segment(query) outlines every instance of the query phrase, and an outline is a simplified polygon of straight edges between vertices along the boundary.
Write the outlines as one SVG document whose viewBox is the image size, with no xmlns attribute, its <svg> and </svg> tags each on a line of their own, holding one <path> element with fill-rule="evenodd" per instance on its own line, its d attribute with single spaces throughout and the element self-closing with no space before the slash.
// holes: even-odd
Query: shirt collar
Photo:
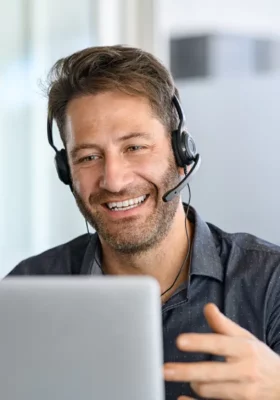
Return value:
<svg viewBox="0 0 280 400">
<path fill-rule="evenodd" d="M 190 275 L 198 275 L 207 276 L 223 282 L 223 269 L 216 244 L 213 236 L 207 223 L 202 220 L 202 219 L 193 207 L 190 207 L 188 218 L 194 225 L 194 233 L 191 254 L 191 258 Z M 84 260 L 84 264 L 90 265 L 90 269 L 89 273 L 93 275 L 102 275 L 101 265 L 102 259 L 101 244 L 97 234 L 92 236 L 92 237 L 86 252 Z M 184 204 L 185 211 L 188 205 Z"/>
<path fill-rule="evenodd" d="M 223 282 L 223 268 L 219 254 L 217 245 L 216 244 L 212 233 L 207 223 L 204 221 L 202 219 L 193 207 L 190 207 L 189 212 L 189 219 L 194 225 L 194 232 L 191 255 L 190 275 L 201 275 L 211 277 Z M 184 203 L 185 211 L 187 206 Z"/>
</svg>

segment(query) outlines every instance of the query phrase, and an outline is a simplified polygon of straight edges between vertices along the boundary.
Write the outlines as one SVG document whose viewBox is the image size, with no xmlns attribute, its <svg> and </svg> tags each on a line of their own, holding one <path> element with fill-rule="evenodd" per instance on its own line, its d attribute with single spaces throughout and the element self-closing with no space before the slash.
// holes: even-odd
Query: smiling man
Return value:
<svg viewBox="0 0 280 400">
<path fill-rule="evenodd" d="M 280 248 L 247 234 L 229 234 L 211 224 L 205 223 L 194 209 L 183 203 L 179 194 L 183 181 L 198 169 L 199 159 L 193 139 L 183 128 L 184 117 L 179 101 L 179 95 L 169 72 L 154 56 L 139 49 L 120 46 L 88 48 L 58 61 L 51 70 L 48 94 L 48 139 L 56 154 L 57 168 L 60 179 L 70 186 L 81 213 L 96 231 L 94 235 L 83 235 L 65 244 L 23 261 L 9 275 L 73 275 L 79 274 L 150 275 L 156 278 L 161 287 L 166 389 L 166 399 L 170 400 L 182 396 L 225 399 L 272 400 L 280 399 Z M 52 141 L 52 120 L 57 123 L 65 149 L 57 150 Z"/>
<path fill-rule="evenodd" d="M 121 263 L 125 262 L 129 269 L 133 255 L 140 254 L 146 258 L 152 249 L 162 242 L 172 230 L 172 241 L 175 245 L 180 227 L 184 232 L 184 211 L 178 197 L 172 202 L 164 203 L 161 198 L 167 190 L 178 183 L 178 172 L 171 150 L 171 143 L 164 126 L 153 114 L 148 99 L 142 96 L 132 96 L 121 92 L 109 91 L 95 95 L 87 95 L 72 100 L 68 107 L 66 119 L 66 140 L 70 154 L 69 158 L 73 182 L 78 182 L 73 186 L 76 199 L 82 213 L 99 234 L 104 252 L 104 263 L 109 254 L 114 257 L 116 252 L 127 255 Z M 186 246 L 186 240 L 181 246 Z"/>
</svg>

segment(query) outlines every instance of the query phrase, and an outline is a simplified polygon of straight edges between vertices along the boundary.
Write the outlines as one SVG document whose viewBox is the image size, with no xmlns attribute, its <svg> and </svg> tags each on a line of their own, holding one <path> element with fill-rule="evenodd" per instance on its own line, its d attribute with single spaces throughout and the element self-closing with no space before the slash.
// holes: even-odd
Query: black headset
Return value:
<svg viewBox="0 0 280 400">
<path fill-rule="evenodd" d="M 172 101 L 179 117 L 179 125 L 177 129 L 172 132 L 172 146 L 177 166 L 185 169 L 185 177 L 176 187 L 164 194 L 163 199 L 166 202 L 171 200 L 180 193 L 183 188 L 188 184 L 193 176 L 199 168 L 201 161 L 200 155 L 197 152 L 195 142 L 191 135 L 187 131 L 183 129 L 185 122 L 185 116 L 179 100 L 176 95 L 174 95 Z M 53 117 L 49 113 L 47 123 L 47 132 L 49 145 L 55 150 L 55 164 L 57 172 L 59 178 L 64 184 L 69 185 L 71 190 L 73 191 L 71 175 L 66 150 L 64 149 L 58 150 L 54 144 L 53 137 Z M 193 164 L 189 172 L 187 172 L 187 167 L 191 165 Z"/>
<path fill-rule="evenodd" d="M 59 179 L 65 184 L 70 186 L 70 187 L 72 191 L 72 182 L 69 164 L 68 161 L 67 154 L 65 149 L 58 150 L 54 144 L 53 137 L 53 119 L 52 115 L 48 115 L 47 125 L 47 129 L 48 141 L 50 145 L 54 150 L 55 151 L 55 155 L 54 162 L 55 160 L 55 165 Z"/>
<path fill-rule="evenodd" d="M 198 170 L 200 166 L 201 162 L 201 158 L 197 151 L 194 139 L 184 128 L 186 118 L 182 107 L 179 100 L 175 94 L 172 99 L 173 104 L 176 110 L 179 117 L 179 125 L 177 129 L 172 132 L 172 146 L 176 162 L 178 167 L 184 168 L 185 173 L 185 177 L 180 181 L 178 185 L 170 190 L 164 194 L 162 199 L 166 202 L 171 200 L 181 192 L 184 187 L 188 184 Z M 188 173 L 187 167 L 193 164 Z"/>
</svg>

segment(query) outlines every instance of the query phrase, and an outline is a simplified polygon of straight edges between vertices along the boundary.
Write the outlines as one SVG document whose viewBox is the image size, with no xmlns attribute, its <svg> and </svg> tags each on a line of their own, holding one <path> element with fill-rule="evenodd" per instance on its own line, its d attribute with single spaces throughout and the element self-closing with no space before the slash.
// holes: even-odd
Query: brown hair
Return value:
<svg viewBox="0 0 280 400">
<path fill-rule="evenodd" d="M 119 90 L 130 95 L 139 95 L 144 96 L 148 99 L 155 114 L 170 132 L 177 128 L 177 115 L 172 106 L 172 98 L 174 94 L 179 95 L 171 75 L 165 67 L 151 54 L 138 48 L 117 45 L 113 46 L 101 46 L 88 48 L 61 59 L 54 64 L 48 76 L 48 109 L 49 115 L 56 120 L 64 145 L 66 141 L 64 129 L 66 110 L 69 101 L 82 95 L 95 94 L 106 91 Z"/>
</svg>

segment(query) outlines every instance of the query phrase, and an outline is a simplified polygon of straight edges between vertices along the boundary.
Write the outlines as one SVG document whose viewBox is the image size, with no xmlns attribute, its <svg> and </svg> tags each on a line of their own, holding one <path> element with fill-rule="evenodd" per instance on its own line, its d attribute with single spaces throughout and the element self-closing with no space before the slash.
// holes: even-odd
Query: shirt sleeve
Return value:
<svg viewBox="0 0 280 400">
<path fill-rule="evenodd" d="M 267 343 L 271 349 L 280 355 L 280 265 L 275 272 L 271 285 L 272 289 L 269 292 L 268 322 L 267 327 Z"/>
</svg>

